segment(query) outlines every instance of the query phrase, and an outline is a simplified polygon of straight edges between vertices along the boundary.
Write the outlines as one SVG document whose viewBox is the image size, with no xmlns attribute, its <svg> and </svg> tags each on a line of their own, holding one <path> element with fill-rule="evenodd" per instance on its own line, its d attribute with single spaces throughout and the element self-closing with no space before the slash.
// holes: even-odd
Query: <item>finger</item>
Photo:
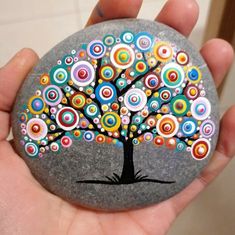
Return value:
<svg viewBox="0 0 235 235">
<path fill-rule="evenodd" d="M 35 52 L 30 49 L 23 49 L 15 55 L 4 67 L 0 69 L 0 110 L 9 112 L 10 111 L 12 106 L 15 99 L 16 94 L 22 83 L 25 78 L 37 61 L 38 57 Z"/>
<path fill-rule="evenodd" d="M 97 4 L 91 14 L 86 26 L 87 26 L 104 21 L 113 19 L 124 18 L 133 18 L 137 17 L 139 11 L 143 0 L 111 0 L 113 1 L 107 0 L 99 0 Z"/>
<path fill-rule="evenodd" d="M 0 141 L 6 139 L 8 136 L 10 129 L 10 122 L 9 124 L 10 119 L 9 121 L 10 117 L 9 119 L 10 114 L 6 112 L 0 111 Z"/>
<path fill-rule="evenodd" d="M 232 46 L 227 42 L 221 39 L 213 39 L 211 40 L 210 40 L 204 44 L 201 50 L 201 53 L 205 60 L 211 72 L 217 87 L 222 83 L 224 77 L 227 72 L 233 61 L 234 56 L 234 52 Z"/>
<path fill-rule="evenodd" d="M 188 37 L 191 32 L 197 21 L 199 14 L 199 7 L 196 1 L 194 0 L 169 0 L 164 6 L 160 13 L 159 14 L 156 18 L 157 21 L 165 24 L 175 29 L 179 32 Z"/>
<path fill-rule="evenodd" d="M 234 120 L 235 112 L 235 106 L 234 106 L 228 110 L 224 116 L 221 121 L 221 130 L 216 150 L 212 159 L 210 163 L 202 172 L 199 177 L 192 182 L 187 188 L 169 200 L 175 210 L 176 214 L 180 213 L 190 202 L 216 178 L 230 161 L 235 154 L 235 144 L 234 146 L 235 138 L 235 118 Z"/>
</svg>

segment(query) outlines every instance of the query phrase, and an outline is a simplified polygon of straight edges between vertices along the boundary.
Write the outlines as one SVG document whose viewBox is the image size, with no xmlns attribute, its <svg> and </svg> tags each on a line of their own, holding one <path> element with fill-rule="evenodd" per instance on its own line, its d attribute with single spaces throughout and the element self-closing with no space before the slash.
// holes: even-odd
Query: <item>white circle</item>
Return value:
<svg viewBox="0 0 235 235">
<path fill-rule="evenodd" d="M 123 44 L 117 44 L 119 45 L 115 45 L 112 49 L 112 50 L 110 54 L 110 59 L 113 65 L 117 68 L 126 69 L 132 66 L 135 60 L 135 54 L 133 50 L 129 45 Z M 118 64 L 115 60 L 115 52 L 119 49 L 122 48 L 126 49 L 130 52 L 130 56 L 131 60 L 128 64 L 122 65 Z"/>
<path fill-rule="evenodd" d="M 132 89 L 131 89 L 127 91 L 124 97 L 124 104 L 128 110 L 129 109 L 131 111 L 137 111 L 142 110 L 145 106 L 147 102 L 147 97 L 145 93 L 140 89 L 136 88 Z M 140 103 L 137 105 L 139 106 L 133 105 L 129 102 L 129 97 L 133 95 L 135 95 L 137 96 L 133 98 L 139 99 L 138 98 L 139 96 L 140 100 Z"/>
<path fill-rule="evenodd" d="M 208 118 L 211 112 L 211 105 L 208 99 L 204 97 L 200 97 L 193 101 L 193 102 L 191 106 L 191 112 L 193 117 L 198 120 L 204 120 Z M 197 113 L 197 109 L 200 109 L 204 112 L 200 113 Z M 204 110 L 204 111 L 202 110 L 203 108 Z"/>
</svg>

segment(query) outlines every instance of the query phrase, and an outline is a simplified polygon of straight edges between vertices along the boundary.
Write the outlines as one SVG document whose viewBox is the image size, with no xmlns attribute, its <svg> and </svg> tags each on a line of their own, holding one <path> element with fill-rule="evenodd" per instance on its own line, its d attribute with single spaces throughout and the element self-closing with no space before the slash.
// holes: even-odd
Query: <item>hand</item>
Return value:
<svg viewBox="0 0 235 235">
<path fill-rule="evenodd" d="M 225 167 L 235 153 L 235 105 L 226 112 L 221 121 L 221 130 L 217 147 L 211 162 L 203 172 L 184 190 L 172 198 L 159 204 L 143 209 L 133 211 L 114 213 L 97 212 L 75 206 L 48 192 L 35 180 L 24 162 L 14 151 L 10 143 L 6 139 L 10 130 L 10 114 L 16 94 L 21 84 L 38 59 L 37 55 L 31 49 L 24 49 L 15 55 L 13 59 L 0 70 L 0 186 L 0 230 L 2 235 L 22 234 L 24 235 L 51 234 L 55 235 L 66 234 L 97 235 L 111 234 L 116 235 L 141 235 L 145 234 L 161 235 L 166 234 L 170 226 L 177 216 Z M 197 21 L 198 13 L 198 7 L 195 0 L 169 0 L 161 11 L 156 20 L 174 28 L 187 37 Z M 233 51 L 230 45 L 223 40 L 215 39 L 208 42 L 202 47 L 201 52 L 213 75 L 217 87 L 219 87 L 233 59 Z M 141 6 L 142 0 L 100 0 L 88 21 L 88 25 L 113 18 L 136 17 Z"/>
</svg>

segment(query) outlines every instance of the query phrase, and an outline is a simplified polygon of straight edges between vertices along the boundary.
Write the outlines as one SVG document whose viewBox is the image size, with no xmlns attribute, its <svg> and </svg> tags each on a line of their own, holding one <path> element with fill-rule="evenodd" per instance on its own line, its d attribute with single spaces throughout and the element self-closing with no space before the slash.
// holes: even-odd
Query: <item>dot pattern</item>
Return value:
<svg viewBox="0 0 235 235">
<path fill-rule="evenodd" d="M 21 142 L 28 157 L 33 158 L 42 157 L 47 150 L 56 153 L 65 148 L 73 148 L 73 141 L 80 141 L 114 144 L 118 147 L 123 146 L 126 142 L 138 145 L 144 142 L 153 144 L 156 148 L 163 147 L 176 152 L 189 151 L 194 161 L 203 160 L 210 154 L 211 144 L 211 139 L 215 133 L 216 128 L 211 116 L 211 104 L 207 97 L 207 91 L 203 85 L 203 74 L 200 67 L 193 63 L 187 51 L 146 32 L 135 34 L 130 31 L 124 31 L 119 36 L 110 34 L 74 48 L 67 54 L 58 59 L 56 64 L 46 72 L 38 76 L 38 88 L 23 107 L 19 115 L 19 123 L 21 130 L 22 138 Z"/>
</svg>

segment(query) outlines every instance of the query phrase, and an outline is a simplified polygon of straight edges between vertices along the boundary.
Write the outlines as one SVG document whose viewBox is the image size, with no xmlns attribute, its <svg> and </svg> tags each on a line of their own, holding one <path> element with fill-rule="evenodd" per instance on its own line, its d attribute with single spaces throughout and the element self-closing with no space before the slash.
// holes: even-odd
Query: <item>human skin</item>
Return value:
<svg viewBox="0 0 235 235">
<path fill-rule="evenodd" d="M 21 234 L 26 235 L 38 234 L 53 235 L 72 234 L 89 235 L 165 235 L 177 217 L 191 201 L 213 181 L 229 162 L 235 154 L 235 106 L 231 107 L 224 115 L 221 120 L 221 128 L 218 143 L 214 154 L 209 164 L 198 177 L 190 185 L 177 195 L 159 204 L 142 209 L 123 212 L 111 213 L 92 211 L 69 203 L 45 190 L 33 177 L 25 163 L 15 152 L 10 142 L 6 140 L 10 130 L 10 115 L 17 91 L 32 68 L 38 61 L 38 55 L 31 49 L 21 49 L 5 66 L 0 69 L 0 188 L 0 229 L 1 235 Z M 160 22 L 170 26 L 186 36 L 190 34 L 197 20 L 199 12 L 198 6 L 195 0 L 169 0 L 155 19 Z M 201 49 L 201 53 L 207 63 L 218 89 L 233 60 L 233 51 L 231 46 L 226 42 L 220 39 L 212 39 L 204 44 Z M 87 25 L 93 24 L 110 19 L 136 17 L 142 4 L 142 0 L 100 0 L 91 15 Z"/>
</svg>

